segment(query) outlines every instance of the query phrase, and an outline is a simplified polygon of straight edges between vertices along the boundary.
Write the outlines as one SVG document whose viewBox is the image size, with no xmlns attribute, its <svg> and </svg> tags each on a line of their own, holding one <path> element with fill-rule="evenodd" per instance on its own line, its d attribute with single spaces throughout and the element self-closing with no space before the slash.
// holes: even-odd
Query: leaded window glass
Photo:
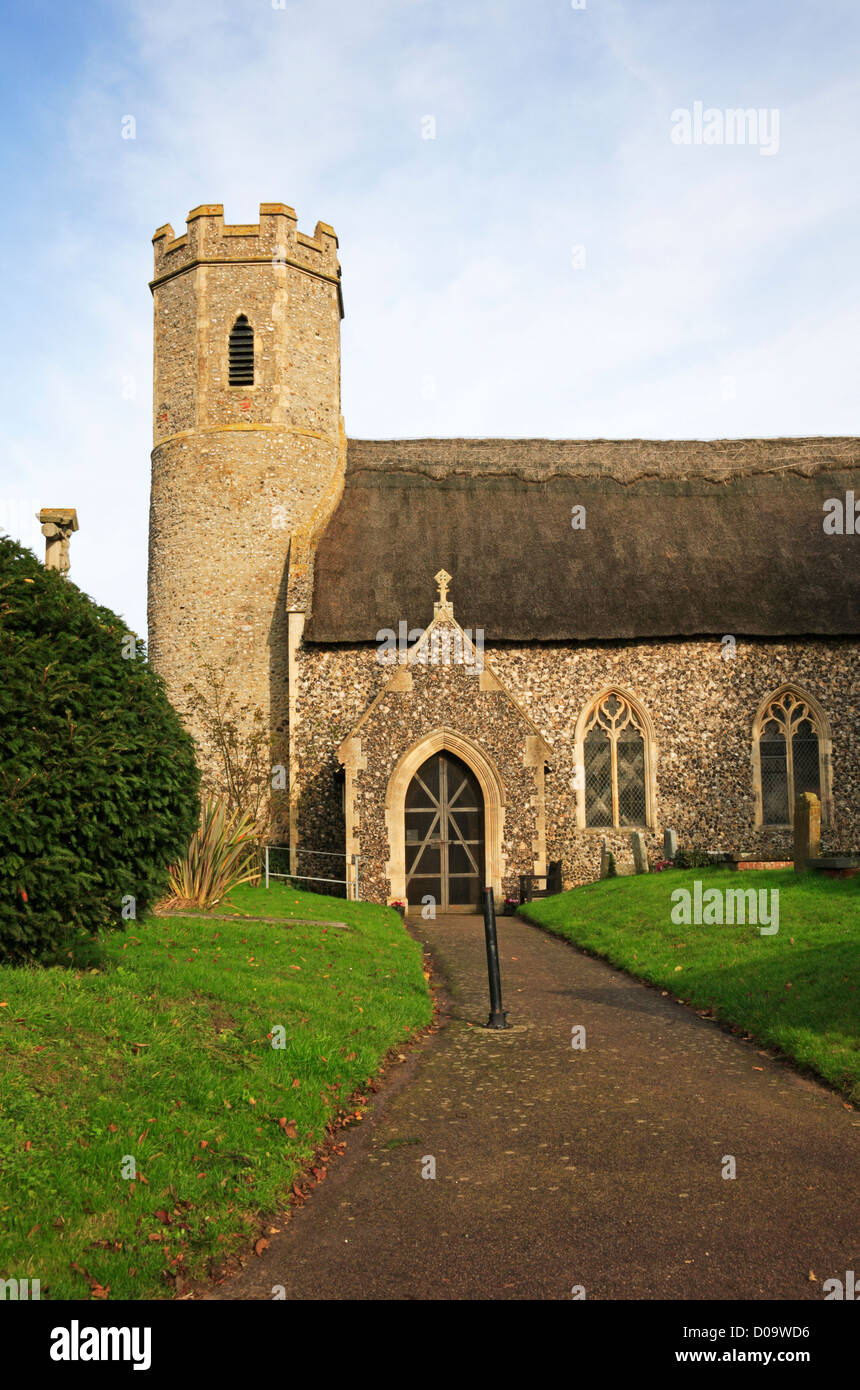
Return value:
<svg viewBox="0 0 860 1390">
<path fill-rule="evenodd" d="M 763 714 L 760 723 L 759 748 L 762 806 L 762 824 L 767 825 L 787 825 L 792 823 L 795 797 L 805 792 L 813 792 L 822 798 L 821 776 L 820 735 L 815 716 L 808 702 L 802 696 L 787 690 L 770 702 Z"/>
<path fill-rule="evenodd" d="M 614 828 L 644 826 L 647 822 L 645 731 L 639 717 L 626 699 L 615 692 L 610 692 L 599 701 L 586 722 L 583 745 L 586 826 Z"/>
</svg>

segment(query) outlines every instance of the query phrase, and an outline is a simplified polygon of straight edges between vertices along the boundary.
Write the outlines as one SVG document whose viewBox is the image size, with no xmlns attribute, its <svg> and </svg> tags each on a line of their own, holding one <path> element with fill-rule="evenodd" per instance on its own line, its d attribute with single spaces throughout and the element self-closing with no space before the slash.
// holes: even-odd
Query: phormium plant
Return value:
<svg viewBox="0 0 860 1390">
<path fill-rule="evenodd" d="M 259 878 L 259 858 L 256 823 L 252 814 L 238 810 L 229 811 L 226 800 L 209 799 L 202 813 L 200 824 L 193 834 L 185 854 L 170 869 L 170 888 L 174 905 L 203 908 L 217 904 L 236 886 Z"/>
</svg>

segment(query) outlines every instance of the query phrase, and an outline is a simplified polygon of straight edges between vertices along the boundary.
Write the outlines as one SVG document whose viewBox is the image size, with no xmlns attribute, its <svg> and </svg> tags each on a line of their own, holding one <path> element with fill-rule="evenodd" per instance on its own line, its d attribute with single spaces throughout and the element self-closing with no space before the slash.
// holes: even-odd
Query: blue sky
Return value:
<svg viewBox="0 0 860 1390">
<path fill-rule="evenodd" d="M 6 76 L 2 97 L 5 209 L 0 230 L 6 272 L 0 525 L 43 554 L 34 510 L 45 505 L 76 505 L 82 528 L 72 543 L 73 580 L 144 632 L 151 408 L 151 236 L 166 221 L 181 233 L 189 208 L 222 201 L 228 222 L 256 221 L 261 200 L 294 205 L 303 231 L 324 219 L 338 232 L 344 284 L 343 411 L 352 436 L 732 437 L 855 433 L 858 389 L 858 169 L 860 8 L 854 0 L 694 0 L 516 0 L 284 0 L 138 0 L 64 4 L 30 1 L 2 7 Z M 703 107 L 778 111 L 778 148 L 673 143 L 672 112 Z M 127 115 L 135 117 L 135 140 L 120 137 Z M 435 119 L 435 139 L 421 138 L 427 115 Z"/>
</svg>

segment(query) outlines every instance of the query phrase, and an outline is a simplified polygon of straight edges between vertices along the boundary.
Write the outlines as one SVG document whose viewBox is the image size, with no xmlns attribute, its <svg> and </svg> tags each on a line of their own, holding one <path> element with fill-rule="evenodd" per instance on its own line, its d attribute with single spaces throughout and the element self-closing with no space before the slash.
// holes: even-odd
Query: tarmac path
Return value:
<svg viewBox="0 0 860 1390">
<path fill-rule="evenodd" d="M 506 1032 L 487 1031 L 488 990 L 482 919 L 451 915 L 409 924 L 430 950 L 435 970 L 446 983 L 448 1022 L 390 1071 L 361 1125 L 345 1132 L 347 1150 L 263 1254 L 204 1298 L 269 1299 L 280 1284 L 287 1299 L 570 1299 L 580 1286 L 588 1299 L 823 1299 L 823 1281 L 860 1268 L 858 1197 L 860 1114 L 823 1086 L 652 988 L 515 918 L 498 919 L 504 1003 L 513 1026 Z M 571 1047 L 572 1028 L 586 1027 L 586 1049 Z M 736 1178 L 725 1177 L 727 1155 L 735 1159 Z"/>
</svg>

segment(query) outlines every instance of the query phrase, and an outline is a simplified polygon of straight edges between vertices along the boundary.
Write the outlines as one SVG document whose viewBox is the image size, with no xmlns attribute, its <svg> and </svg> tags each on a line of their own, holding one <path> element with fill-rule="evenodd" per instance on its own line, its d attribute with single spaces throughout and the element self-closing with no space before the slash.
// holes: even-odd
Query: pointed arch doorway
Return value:
<svg viewBox="0 0 860 1390">
<path fill-rule="evenodd" d="M 485 869 L 485 829 L 484 800 L 480 784 L 474 772 L 459 758 L 447 749 L 429 756 L 416 771 L 407 787 L 404 806 L 406 889 L 409 902 L 418 902 L 430 895 L 440 911 L 477 911 Z"/>
</svg>

